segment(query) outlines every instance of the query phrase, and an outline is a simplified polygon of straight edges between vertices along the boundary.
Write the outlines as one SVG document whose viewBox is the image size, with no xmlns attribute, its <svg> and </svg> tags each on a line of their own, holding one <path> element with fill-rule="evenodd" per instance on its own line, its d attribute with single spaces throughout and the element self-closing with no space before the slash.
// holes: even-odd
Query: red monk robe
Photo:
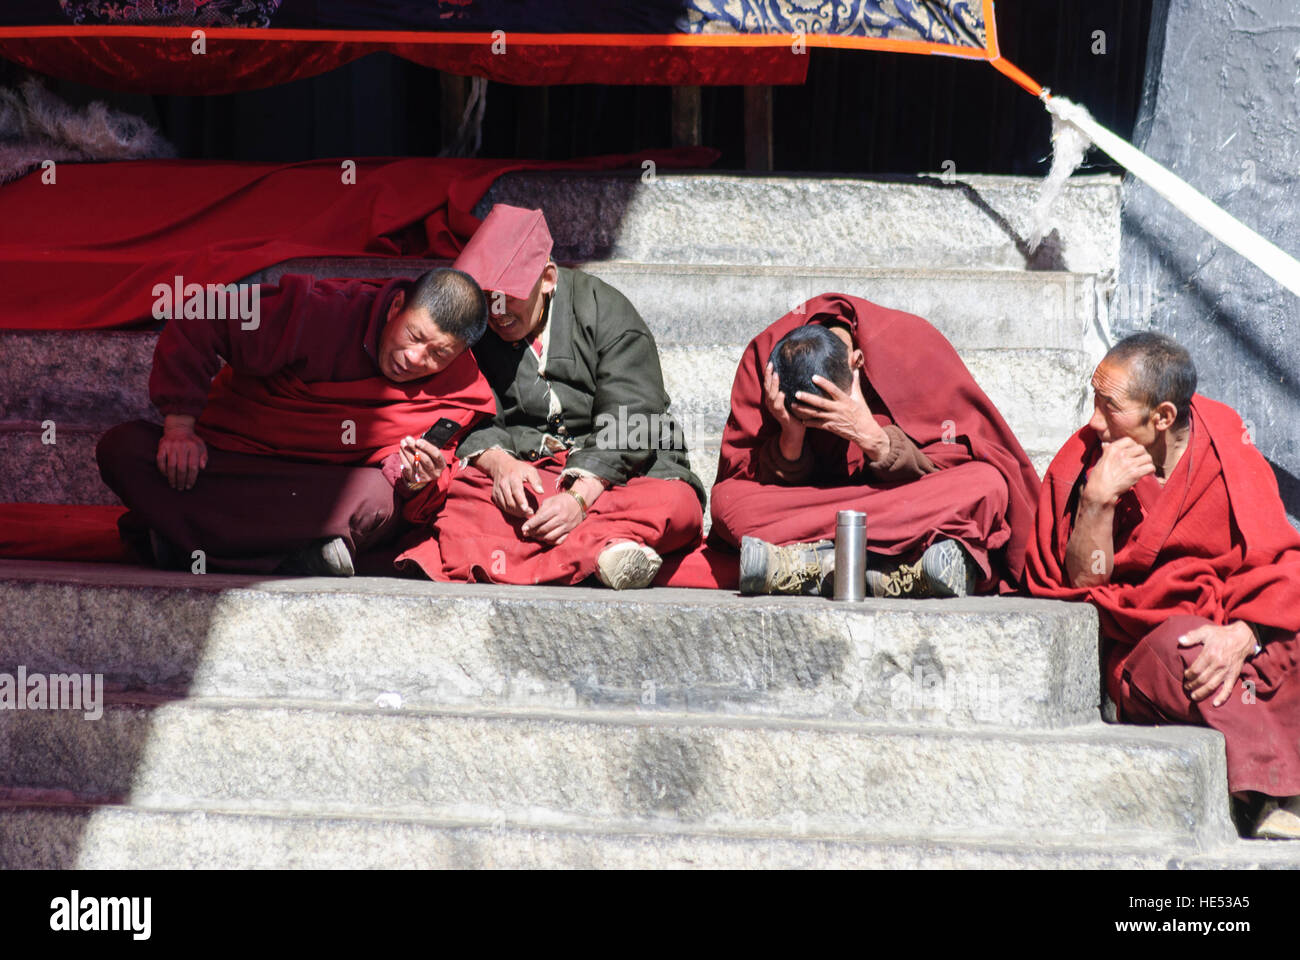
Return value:
<svg viewBox="0 0 1300 960">
<path fill-rule="evenodd" d="M 1081 488 L 1102 450 L 1095 430 L 1085 426 L 1068 441 L 1049 467 L 1042 489 L 1034 538 L 1027 553 L 1026 584 L 1033 595 L 1092 603 L 1100 614 L 1106 687 L 1123 720 L 1145 723 L 1184 723 L 1210 726 L 1226 735 L 1229 790 L 1282 797 L 1300 794 L 1300 563 L 1300 535 L 1289 525 L 1272 470 L 1252 443 L 1239 415 L 1227 405 L 1196 395 L 1191 404 L 1191 435 L 1188 447 L 1162 488 L 1154 476 L 1146 476 L 1121 498 L 1116 509 L 1113 574 L 1109 583 L 1091 588 L 1072 588 L 1064 564 Z M 1245 662 L 1239 682 L 1223 705 L 1191 701 L 1183 687 L 1183 673 L 1201 653 L 1201 646 L 1179 647 L 1178 638 L 1205 623 L 1223 625 L 1240 619 L 1260 626 L 1263 651 Z"/>
<path fill-rule="evenodd" d="M 398 291 L 412 288 L 409 281 L 316 280 L 306 276 L 285 276 L 278 287 L 263 287 L 257 328 L 244 330 L 240 318 L 169 322 L 158 340 L 150 382 L 151 398 L 161 413 L 198 415 L 195 431 L 209 447 L 209 461 L 190 490 L 174 490 L 156 464 L 162 427 L 139 420 L 112 428 L 100 442 L 96 453 L 104 480 L 131 510 L 119 523 L 123 536 L 144 556 L 149 528 L 171 542 L 186 560 L 199 548 L 216 569 L 271 573 L 289 556 L 317 541 L 342 536 L 353 556 L 400 533 L 400 497 L 411 496 L 400 476 L 399 442 L 405 435 L 420 435 L 442 416 L 468 427 L 494 410 L 491 391 L 468 350 L 437 375 L 399 384 L 381 375 L 376 357 L 390 304 Z M 455 472 L 449 469 L 415 496 L 418 503 L 439 503 Z"/>
<path fill-rule="evenodd" d="M 868 551 L 883 556 L 916 556 L 938 538 L 960 541 L 982 570 L 982 589 L 1012 590 L 1021 573 L 1039 487 L 1038 476 L 1016 438 L 943 335 L 923 319 L 843 294 L 824 294 L 778 320 L 748 344 L 735 377 L 716 481 L 712 489 L 712 544 L 737 546 L 745 535 L 780 545 L 834 538 L 837 511 L 851 509 L 867 513 Z M 901 459 L 878 465 L 867 464 L 862 449 L 821 429 L 809 430 L 806 443 L 812 447 L 813 476 L 808 484 L 777 483 L 772 464 L 780 465 L 779 427 L 764 404 L 763 377 L 770 353 L 781 338 L 803 324 L 835 321 L 849 324 L 866 363 L 864 395 L 877 421 L 905 448 Z"/>
</svg>

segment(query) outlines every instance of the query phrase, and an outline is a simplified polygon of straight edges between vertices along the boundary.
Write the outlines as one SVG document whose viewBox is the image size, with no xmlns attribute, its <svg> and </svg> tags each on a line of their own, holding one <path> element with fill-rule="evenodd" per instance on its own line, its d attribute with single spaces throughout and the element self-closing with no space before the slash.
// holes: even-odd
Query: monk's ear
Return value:
<svg viewBox="0 0 1300 960">
<path fill-rule="evenodd" d="M 1178 410 L 1172 402 L 1166 401 L 1159 404 L 1153 411 L 1151 417 L 1151 424 L 1159 431 L 1170 429 L 1177 418 Z"/>
<path fill-rule="evenodd" d="M 543 271 L 542 278 L 541 291 L 543 295 L 549 295 L 554 291 L 558 283 L 558 268 L 554 261 L 549 261 Z"/>
<path fill-rule="evenodd" d="M 395 294 L 389 306 L 386 319 L 390 321 L 400 314 L 405 304 L 405 290 L 398 290 Z"/>
<path fill-rule="evenodd" d="M 854 370 L 863 369 L 865 365 L 865 358 L 863 352 L 856 349 L 851 352 L 849 360 L 850 364 L 850 368 Z"/>
</svg>

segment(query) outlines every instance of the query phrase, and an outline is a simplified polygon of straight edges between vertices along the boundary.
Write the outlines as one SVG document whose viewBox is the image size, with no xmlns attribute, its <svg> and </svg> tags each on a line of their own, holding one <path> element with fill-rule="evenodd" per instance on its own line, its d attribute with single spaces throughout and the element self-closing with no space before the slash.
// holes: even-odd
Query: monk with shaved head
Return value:
<svg viewBox="0 0 1300 960">
<path fill-rule="evenodd" d="M 1091 602 L 1100 612 L 1106 687 L 1123 722 L 1205 724 L 1225 736 L 1230 791 L 1248 807 L 1257 837 L 1300 839 L 1300 535 L 1289 524 L 1272 470 L 1253 444 L 1253 433 L 1233 409 L 1196 393 L 1197 374 L 1189 352 L 1167 336 L 1144 332 L 1122 340 L 1105 356 L 1092 377 L 1094 411 L 1091 420 L 1067 442 L 1047 471 L 1026 564 L 1027 586 L 1034 595 Z"/>
</svg>

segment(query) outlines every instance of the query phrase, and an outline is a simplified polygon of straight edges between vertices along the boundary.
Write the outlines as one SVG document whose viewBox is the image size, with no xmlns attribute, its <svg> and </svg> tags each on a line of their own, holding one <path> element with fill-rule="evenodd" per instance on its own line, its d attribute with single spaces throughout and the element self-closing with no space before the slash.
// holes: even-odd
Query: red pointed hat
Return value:
<svg viewBox="0 0 1300 960">
<path fill-rule="evenodd" d="M 453 264 L 455 268 L 471 275 L 483 290 L 489 292 L 500 291 L 513 298 L 524 299 L 530 295 L 550 257 L 553 241 L 541 210 L 530 210 L 496 203 Z"/>
</svg>

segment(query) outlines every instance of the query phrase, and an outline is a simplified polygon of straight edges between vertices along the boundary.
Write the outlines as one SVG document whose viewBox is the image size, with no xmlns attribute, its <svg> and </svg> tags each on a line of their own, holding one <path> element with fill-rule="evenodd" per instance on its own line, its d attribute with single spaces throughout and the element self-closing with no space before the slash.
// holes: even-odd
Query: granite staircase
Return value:
<svg viewBox="0 0 1300 960">
<path fill-rule="evenodd" d="M 627 597 L 604 590 L 450 585 L 381 578 L 334 580 L 167 573 L 126 566 L 0 561 L 0 673 L 103 674 L 104 713 L 0 710 L 0 867 L 1133 867 L 1300 866 L 1289 845 L 1239 841 L 1229 815 L 1222 737 L 1204 729 L 1112 726 L 1101 722 L 1096 617 L 1089 607 L 1025 599 L 837 603 L 811 598 L 742 598 L 722 592 L 655 589 Z M 531 175 L 504 177 L 485 199 L 546 208 L 561 262 L 578 263 L 626 292 L 657 336 L 669 389 L 702 478 L 711 482 L 734 366 L 745 343 L 769 322 L 812 295 L 836 289 L 924 315 L 948 336 L 1041 468 L 1087 413 L 1087 377 L 1105 345 L 1105 316 L 1092 306 L 1116 268 L 1119 238 L 1118 181 L 1103 177 L 1072 181 L 1058 207 L 1065 270 L 1029 271 L 1020 248 L 1037 182 L 987 177 L 960 184 L 695 175 L 654 177 Z M 93 466 L 93 441 L 113 422 L 150 414 L 145 391 L 153 334 L 0 334 L 0 500 L 112 503 Z M 282 263 L 258 279 L 293 270 L 370 276 L 417 272 L 423 263 L 357 261 Z M 41 443 L 42 422 L 56 423 L 57 443 Z"/>
</svg>

